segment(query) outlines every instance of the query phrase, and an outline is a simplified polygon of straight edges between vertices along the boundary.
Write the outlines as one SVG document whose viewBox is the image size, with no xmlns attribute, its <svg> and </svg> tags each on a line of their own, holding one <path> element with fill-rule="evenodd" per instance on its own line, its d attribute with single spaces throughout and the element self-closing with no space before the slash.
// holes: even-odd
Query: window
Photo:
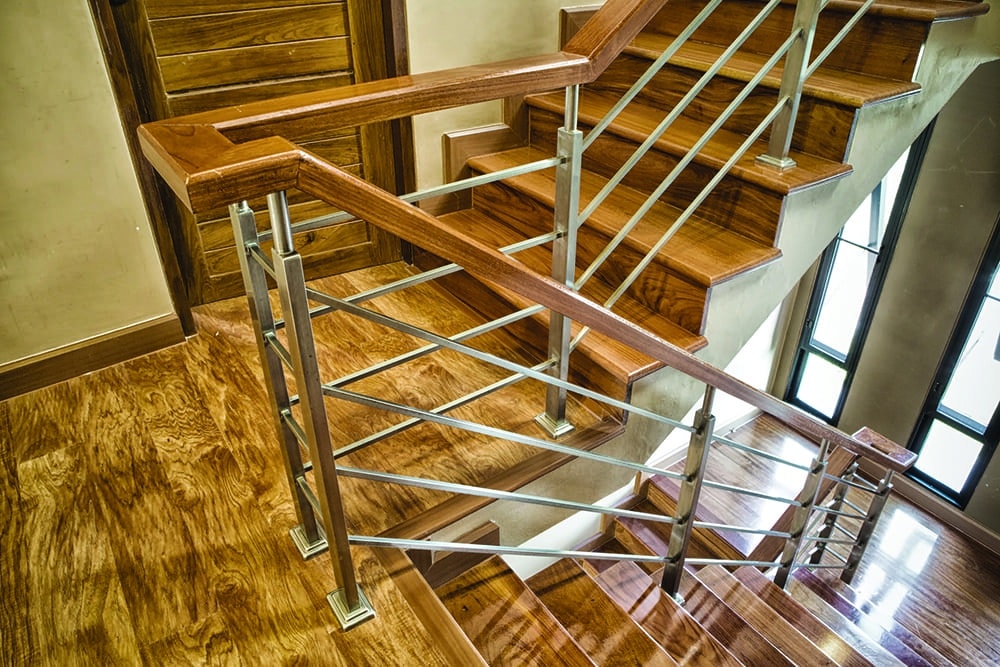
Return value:
<svg viewBox="0 0 1000 667">
<path fill-rule="evenodd" d="M 909 445 L 920 457 L 911 473 L 913 477 L 962 509 L 968 502 L 1000 439 L 1000 270 L 1000 219 L 998 219 L 993 235 L 942 360 Z"/>
<path fill-rule="evenodd" d="M 857 363 L 912 190 L 932 130 L 929 126 L 909 150 L 901 157 L 871 194 L 854 213 L 822 256 L 786 394 L 785 400 L 831 423 L 838 422 Z"/>
</svg>

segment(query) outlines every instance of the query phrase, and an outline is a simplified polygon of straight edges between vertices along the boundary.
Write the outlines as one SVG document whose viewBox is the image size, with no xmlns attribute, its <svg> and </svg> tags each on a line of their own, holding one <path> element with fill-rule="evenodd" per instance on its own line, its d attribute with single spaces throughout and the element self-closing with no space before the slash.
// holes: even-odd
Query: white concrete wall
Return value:
<svg viewBox="0 0 1000 667">
<path fill-rule="evenodd" d="M 0 365 L 32 356 L 174 312 L 128 150 L 87 0 L 5 0 L 0 6 L 0 142 L 4 156 L 0 164 L 0 231 Z"/>
</svg>

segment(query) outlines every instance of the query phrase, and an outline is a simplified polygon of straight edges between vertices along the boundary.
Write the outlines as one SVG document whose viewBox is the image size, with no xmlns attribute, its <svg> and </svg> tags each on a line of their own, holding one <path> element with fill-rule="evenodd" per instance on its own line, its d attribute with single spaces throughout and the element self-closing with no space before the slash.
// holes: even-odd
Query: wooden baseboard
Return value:
<svg viewBox="0 0 1000 667">
<path fill-rule="evenodd" d="M 0 401 L 118 363 L 185 341 L 180 319 L 175 313 L 157 318 L 38 355 L 0 366 Z"/>
</svg>

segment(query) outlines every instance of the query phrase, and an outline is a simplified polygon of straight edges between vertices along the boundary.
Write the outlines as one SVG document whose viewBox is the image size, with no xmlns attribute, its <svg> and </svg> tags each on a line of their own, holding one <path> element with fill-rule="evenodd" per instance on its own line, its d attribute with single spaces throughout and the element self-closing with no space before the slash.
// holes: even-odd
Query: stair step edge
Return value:
<svg viewBox="0 0 1000 667">
<path fill-rule="evenodd" d="M 856 109 L 904 98 L 920 92 L 922 86 L 918 82 L 884 78 L 855 72 L 820 67 L 804 84 L 803 95 L 820 100 Z M 683 45 L 671 59 L 669 63 L 698 71 L 707 71 L 726 50 L 720 45 L 689 41 Z M 745 83 L 754 78 L 767 60 L 769 56 L 752 52 L 738 52 L 719 71 L 720 76 Z M 654 61 L 675 40 L 672 36 L 653 32 L 639 34 L 624 51 L 630 55 Z M 783 66 L 779 63 L 760 82 L 761 86 L 777 91 L 780 87 Z"/>
<path fill-rule="evenodd" d="M 814 187 L 849 174 L 853 169 L 848 165 L 793 151 L 789 156 L 796 161 L 796 168 L 780 171 L 758 163 L 754 157 L 767 151 L 766 141 L 758 140 L 757 144 L 734 166 L 729 175 L 766 189 L 783 196 Z M 640 102 L 632 102 L 606 130 L 624 139 L 640 143 L 651 134 L 663 113 Z M 683 156 L 694 143 L 693 137 L 700 136 L 707 126 L 682 116 L 675 121 L 671 129 L 655 145 L 656 149 L 675 156 Z M 733 149 L 743 143 L 744 137 L 724 130 L 720 130 L 696 156 L 694 160 L 712 169 L 720 169 L 731 156 Z M 579 118 L 582 125 L 595 125 L 616 102 L 612 97 L 586 90 L 581 93 Z M 561 115 L 564 97 L 562 93 L 544 93 L 525 97 L 529 107 Z M 691 140 L 682 143 L 676 139 L 677 129 L 683 129 Z"/>
<path fill-rule="evenodd" d="M 773 246 L 768 247 L 743 235 L 693 215 L 660 251 L 655 261 L 700 286 L 710 288 L 779 259 L 782 253 Z M 604 204 L 596 210 L 584 224 L 593 226 L 610 238 L 623 226 L 629 216 L 623 213 L 628 205 L 646 198 L 638 191 L 620 183 Z M 468 163 L 474 170 L 484 173 L 550 157 L 538 149 L 525 147 L 471 158 Z M 545 205 L 552 206 L 554 179 L 541 171 L 506 179 L 504 183 L 528 195 Z M 624 242 L 645 255 L 660 235 L 651 228 L 654 224 L 643 220 Z M 584 206 L 608 180 L 584 169 L 581 202 Z M 647 216 L 662 216 L 672 222 L 681 211 L 663 202 L 658 202 Z M 727 258 L 739 258 L 728 265 L 721 265 L 718 260 L 723 248 L 728 251 Z M 635 240 L 636 232 L 642 234 L 647 229 L 646 240 Z"/>
</svg>

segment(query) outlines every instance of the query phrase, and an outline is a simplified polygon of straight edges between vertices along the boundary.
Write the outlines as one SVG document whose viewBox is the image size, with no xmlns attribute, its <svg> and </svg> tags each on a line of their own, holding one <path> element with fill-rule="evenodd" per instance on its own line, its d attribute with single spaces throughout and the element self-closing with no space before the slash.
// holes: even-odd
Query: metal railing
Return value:
<svg viewBox="0 0 1000 667">
<path fill-rule="evenodd" d="M 267 196 L 271 228 L 259 233 L 254 213 L 244 201 L 230 208 L 259 351 L 298 521 L 291 535 L 305 558 L 330 547 L 337 588 L 328 599 L 345 629 L 370 618 L 374 611 L 358 585 L 350 546 L 359 545 L 507 554 L 629 560 L 663 564 L 663 588 L 676 595 L 685 563 L 715 562 L 777 568 L 779 584 L 807 559 L 811 566 L 826 567 L 841 546 L 852 545 L 841 566 L 851 577 L 891 483 L 888 477 L 869 491 L 875 495 L 870 509 L 863 510 L 848 501 L 848 490 L 865 488 L 853 472 L 837 480 L 832 505 L 820 505 L 830 446 L 823 440 L 811 465 L 790 464 L 805 474 L 802 486 L 795 498 L 779 498 L 756 490 L 736 487 L 707 478 L 708 456 L 712 446 L 731 447 L 785 464 L 781 458 L 715 434 L 712 406 L 717 387 L 707 385 L 702 407 L 689 425 L 571 382 L 570 355 L 590 329 L 586 326 L 572 339 L 569 317 L 556 309 L 538 304 L 456 334 L 442 335 L 364 307 L 372 299 L 400 292 L 463 270 L 453 263 L 347 297 L 327 294 L 307 285 L 301 256 L 296 252 L 293 235 L 350 220 L 354 216 L 345 212 L 292 224 L 284 191 Z M 608 310 L 630 289 L 664 246 L 769 128 L 771 133 L 766 163 L 789 169 L 789 149 L 803 82 L 833 47 L 810 63 L 809 53 L 820 6 L 815 0 L 800 1 L 792 33 L 652 192 L 606 248 L 576 277 L 576 232 L 663 135 L 781 0 L 770 0 L 740 36 L 584 208 L 580 208 L 580 172 L 584 152 L 654 77 L 722 0 L 713 0 L 586 138 L 578 127 L 579 87 L 567 88 L 564 120 L 554 157 L 400 197 L 409 203 L 545 169 L 556 168 L 556 204 L 553 231 L 500 249 L 506 256 L 546 244 L 553 248 L 552 279 L 577 291 L 590 280 L 779 61 L 785 59 L 783 84 L 770 111 L 605 301 Z M 610 554 L 503 546 L 468 545 L 350 534 L 340 485 L 343 478 L 410 487 L 672 525 L 668 552 L 655 556 Z M 466 433 L 514 442 L 534 449 L 622 469 L 638 475 L 671 477 L 681 483 L 676 514 L 665 516 L 477 486 L 446 479 L 434 479 L 339 465 L 338 459 L 395 436 L 419 424 L 432 424 Z M 568 396 L 576 396 L 692 434 L 683 473 L 565 446 L 556 440 L 571 428 L 566 413 Z M 350 386 L 441 350 L 460 354 L 507 372 L 506 377 L 429 409 L 355 391 Z M 403 354 L 332 379 L 320 378 L 313 319 L 335 313 L 346 314 L 397 331 L 422 342 Z M 528 380 L 545 385 L 545 412 L 538 418 L 550 437 L 541 438 L 457 417 L 455 412 L 506 387 Z M 783 502 L 792 514 L 788 529 L 745 527 L 697 520 L 699 498 L 705 487 Z M 779 558 L 772 560 L 694 560 L 686 557 L 694 530 L 744 531 L 785 541 Z M 532 364 L 516 362 L 471 346 L 470 341 L 549 310 L 550 330 L 546 357 Z M 334 443 L 325 401 L 345 401 L 400 416 L 401 421 L 352 442 Z M 268 296 L 268 278 L 277 282 L 281 316 L 279 320 Z M 860 529 L 849 538 L 840 537 L 850 521 L 861 521 Z M 261 248 L 266 241 L 274 244 L 270 258 Z M 286 372 L 294 378 L 295 395 L 290 390 Z"/>
</svg>

